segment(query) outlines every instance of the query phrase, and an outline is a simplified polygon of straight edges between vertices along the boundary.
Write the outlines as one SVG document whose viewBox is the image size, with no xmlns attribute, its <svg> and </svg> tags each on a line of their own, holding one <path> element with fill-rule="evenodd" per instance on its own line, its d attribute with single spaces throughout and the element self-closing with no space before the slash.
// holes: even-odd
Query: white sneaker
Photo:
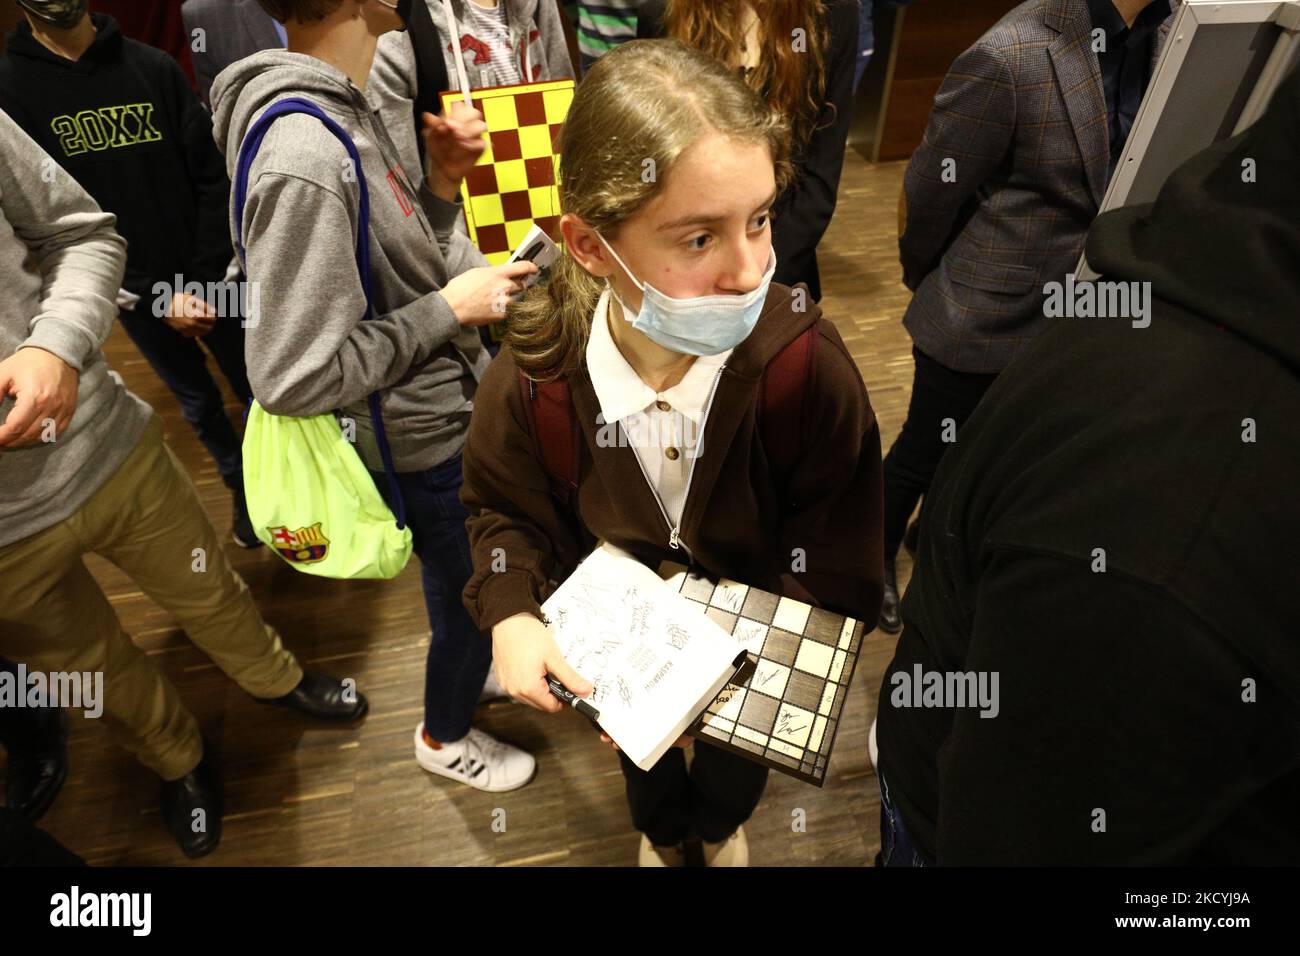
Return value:
<svg viewBox="0 0 1300 956">
<path fill-rule="evenodd" d="M 878 751 L 876 733 L 877 722 L 874 717 L 869 730 L 868 743 L 869 758 L 874 771 L 878 764 Z"/>
<path fill-rule="evenodd" d="M 502 698 L 508 698 L 510 697 L 496 678 L 494 668 L 490 669 L 478 699 L 479 703 Z"/>
<path fill-rule="evenodd" d="M 749 867 L 749 855 L 747 839 L 742 826 L 730 837 L 721 843 L 704 843 L 703 848 L 706 866 L 711 867 Z"/>
<path fill-rule="evenodd" d="M 685 867 L 684 849 L 681 845 L 669 847 L 655 847 L 647 837 L 642 833 L 638 856 L 638 867 Z"/>
<path fill-rule="evenodd" d="M 459 741 L 443 744 L 440 750 L 431 747 L 424 741 L 424 726 L 422 722 L 416 729 L 414 738 L 416 757 L 421 767 L 429 772 L 444 776 L 480 790 L 490 792 L 502 792 L 520 788 L 531 780 L 536 770 L 536 761 L 531 755 L 516 747 L 497 740 L 483 731 L 473 728 Z"/>
</svg>

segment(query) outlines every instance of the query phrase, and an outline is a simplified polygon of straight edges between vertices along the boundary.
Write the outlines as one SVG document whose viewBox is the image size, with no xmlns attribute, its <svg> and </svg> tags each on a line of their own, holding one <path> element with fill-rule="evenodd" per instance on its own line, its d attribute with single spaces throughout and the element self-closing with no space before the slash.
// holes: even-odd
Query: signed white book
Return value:
<svg viewBox="0 0 1300 956">
<path fill-rule="evenodd" d="M 583 699 L 596 713 L 599 726 L 639 768 L 648 771 L 698 717 L 736 673 L 746 656 L 733 637 L 659 576 L 628 553 L 602 543 L 578 567 L 541 607 L 563 655 L 575 670 L 594 685 L 593 694 Z"/>
</svg>

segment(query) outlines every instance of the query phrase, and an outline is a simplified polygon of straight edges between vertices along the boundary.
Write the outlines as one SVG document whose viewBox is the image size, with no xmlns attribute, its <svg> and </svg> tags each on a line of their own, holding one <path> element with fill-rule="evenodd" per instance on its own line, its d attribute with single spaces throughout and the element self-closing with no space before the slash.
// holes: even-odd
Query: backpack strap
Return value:
<svg viewBox="0 0 1300 956">
<path fill-rule="evenodd" d="M 539 384 L 520 371 L 518 380 L 523 404 L 538 458 L 545 468 L 553 494 L 566 508 L 576 495 L 579 479 L 581 434 L 568 383 L 558 379 Z"/>
<path fill-rule="evenodd" d="M 365 299 L 364 321 L 373 318 L 369 244 L 370 209 L 368 188 L 357 148 L 347 132 L 312 101 L 295 96 L 276 101 L 262 113 L 246 132 L 237 158 L 236 173 L 232 185 L 234 196 L 234 228 L 239 261 L 247 275 L 246 250 L 242 240 L 242 219 L 246 203 L 250 170 L 267 132 L 276 119 L 289 114 L 302 113 L 315 117 L 340 141 L 347 151 L 358 180 L 360 208 L 355 257 Z M 367 396 L 371 418 L 393 501 L 396 506 L 397 527 L 401 530 L 406 525 L 404 502 L 397 480 L 381 413 L 380 393 L 376 391 Z"/>
<path fill-rule="evenodd" d="M 442 112 L 441 92 L 448 88 L 449 82 L 446 65 L 442 52 L 441 41 L 426 0 L 414 0 L 407 31 L 414 50 L 416 73 L 416 94 L 413 101 L 413 118 L 418 152 L 422 167 L 425 160 L 425 147 L 423 133 L 423 113 L 428 112 L 436 115 Z"/>
<path fill-rule="evenodd" d="M 807 396 L 813 392 L 817 346 L 820 335 L 815 322 L 780 351 L 768 364 L 763 374 L 757 411 L 757 423 L 763 446 L 777 486 L 784 494 L 788 494 L 789 483 L 804 447 Z"/>
</svg>

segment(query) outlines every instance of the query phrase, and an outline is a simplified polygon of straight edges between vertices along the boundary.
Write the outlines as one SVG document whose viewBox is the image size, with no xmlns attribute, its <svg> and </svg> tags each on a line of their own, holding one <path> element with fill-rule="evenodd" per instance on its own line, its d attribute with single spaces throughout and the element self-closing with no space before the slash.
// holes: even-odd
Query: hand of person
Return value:
<svg viewBox="0 0 1300 956">
<path fill-rule="evenodd" d="M 206 335 L 214 327 L 217 316 L 216 310 L 205 300 L 187 293 L 176 293 L 171 298 L 164 319 L 168 325 L 185 336 L 190 338 Z"/>
<path fill-rule="evenodd" d="M 0 363 L 0 399 L 12 394 L 16 401 L 0 428 L 0 447 L 16 448 L 40 443 L 47 420 L 54 420 L 54 437 L 62 433 L 72 418 L 77 405 L 78 372 L 54 354 L 37 347 L 24 347 Z"/>
<path fill-rule="evenodd" d="M 480 326 L 504 319 L 506 307 L 512 297 L 523 290 L 522 279 L 537 272 L 538 268 L 534 262 L 520 261 L 497 266 L 489 266 L 473 268 L 453 278 L 441 291 L 462 326 Z"/>
<path fill-rule="evenodd" d="M 440 116 L 427 112 L 423 114 L 424 129 L 422 133 L 429 162 L 429 188 L 444 199 L 453 200 L 462 180 L 476 164 L 488 145 L 484 136 L 488 128 L 480 112 L 459 100 L 450 105 L 448 114 Z"/>
<path fill-rule="evenodd" d="M 574 670 L 562 656 L 549 628 L 532 614 L 521 613 L 501 621 L 492 628 L 493 656 L 498 681 L 512 698 L 544 712 L 557 713 L 566 706 L 551 693 L 546 679 L 548 674 L 552 675 L 571 691 L 580 696 L 586 696 L 593 692 L 593 686 Z"/>
</svg>

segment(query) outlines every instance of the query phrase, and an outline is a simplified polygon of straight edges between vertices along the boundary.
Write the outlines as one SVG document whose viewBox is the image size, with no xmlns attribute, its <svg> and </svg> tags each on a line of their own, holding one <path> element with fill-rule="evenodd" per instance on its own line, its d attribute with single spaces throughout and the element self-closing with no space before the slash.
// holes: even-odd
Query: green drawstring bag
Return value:
<svg viewBox="0 0 1300 956">
<path fill-rule="evenodd" d="M 368 396 L 371 416 L 397 518 L 385 503 L 367 469 L 333 414 L 297 417 L 271 415 L 254 400 L 249 411 L 243 443 L 244 486 L 249 515 L 257 536 L 300 572 L 331 578 L 392 578 L 409 562 L 413 537 L 405 522 L 404 503 L 396 479 L 380 409 L 379 393 Z M 271 105 L 250 128 L 242 143 L 233 185 L 235 197 L 235 229 L 241 261 L 244 257 L 241 228 L 250 166 L 272 121 L 289 113 L 306 113 L 317 117 L 347 148 L 360 190 L 360 218 L 357 243 L 357 262 L 366 298 L 366 320 L 372 317 L 369 260 L 369 196 L 357 149 L 344 130 L 307 99 L 289 98 Z"/>
<path fill-rule="evenodd" d="M 250 408 L 243 445 L 244 476 L 249 515 L 259 538 L 299 571 L 331 578 L 392 578 L 403 570 L 412 552 L 411 529 L 399 526 L 375 486 L 372 477 L 331 413 L 304 418 L 270 415 L 255 401 Z"/>
</svg>

